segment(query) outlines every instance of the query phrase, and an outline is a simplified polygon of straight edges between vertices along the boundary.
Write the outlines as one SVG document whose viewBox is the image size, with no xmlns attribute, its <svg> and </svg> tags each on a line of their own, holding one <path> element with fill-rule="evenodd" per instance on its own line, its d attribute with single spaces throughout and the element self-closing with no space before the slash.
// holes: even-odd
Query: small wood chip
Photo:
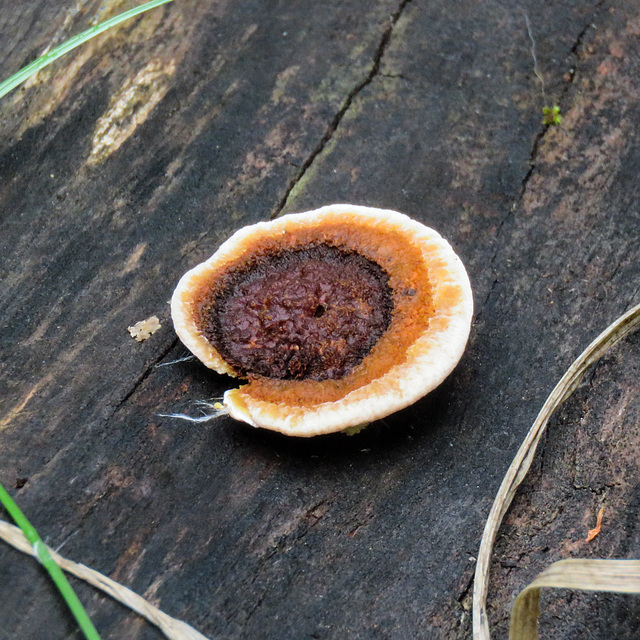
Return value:
<svg viewBox="0 0 640 640">
<path fill-rule="evenodd" d="M 146 340 L 161 327 L 158 317 L 154 315 L 144 320 L 138 322 L 132 326 L 128 327 L 128 330 L 132 338 L 139 342 Z"/>
<path fill-rule="evenodd" d="M 599 534 L 601 530 L 601 526 L 604 512 L 604 507 L 601 507 L 597 515 L 596 525 L 595 528 L 589 530 L 587 535 L 586 542 L 589 542 L 595 538 Z"/>
</svg>

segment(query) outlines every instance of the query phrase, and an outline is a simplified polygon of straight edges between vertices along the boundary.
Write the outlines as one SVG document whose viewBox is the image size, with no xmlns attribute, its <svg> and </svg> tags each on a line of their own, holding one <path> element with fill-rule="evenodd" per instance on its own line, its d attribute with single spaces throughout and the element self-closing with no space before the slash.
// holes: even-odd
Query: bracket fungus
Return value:
<svg viewBox="0 0 640 640">
<path fill-rule="evenodd" d="M 310 212 L 288 215 L 242 228 L 223 244 L 212 257 L 183 275 L 172 297 L 171 312 L 177 334 L 186 347 L 209 368 L 246 380 L 247 384 L 224 393 L 223 406 L 231 416 L 248 424 L 296 436 L 312 436 L 345 430 L 379 419 L 410 405 L 440 384 L 456 366 L 467 343 L 473 311 L 471 286 L 463 265 L 448 243 L 437 232 L 398 212 L 353 205 L 330 205 Z"/>
</svg>

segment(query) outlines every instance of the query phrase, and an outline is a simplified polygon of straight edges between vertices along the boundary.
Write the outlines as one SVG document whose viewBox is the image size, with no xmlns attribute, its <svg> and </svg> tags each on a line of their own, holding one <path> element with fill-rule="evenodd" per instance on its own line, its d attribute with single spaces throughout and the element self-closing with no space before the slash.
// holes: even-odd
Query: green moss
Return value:
<svg viewBox="0 0 640 640">
<path fill-rule="evenodd" d="M 560 106 L 555 105 L 551 107 L 544 107 L 542 111 L 543 111 L 543 125 L 559 125 L 562 120 L 562 116 L 560 112 Z"/>
<path fill-rule="evenodd" d="M 342 433 L 348 436 L 352 436 L 360 432 L 370 424 L 370 423 L 366 422 L 361 424 L 350 427 L 347 428 L 342 431 Z"/>
</svg>

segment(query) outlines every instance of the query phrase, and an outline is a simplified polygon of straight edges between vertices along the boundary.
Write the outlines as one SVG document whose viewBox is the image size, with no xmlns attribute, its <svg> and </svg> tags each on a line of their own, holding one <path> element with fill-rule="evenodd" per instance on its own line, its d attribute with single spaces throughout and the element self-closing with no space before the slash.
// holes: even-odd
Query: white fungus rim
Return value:
<svg viewBox="0 0 640 640">
<path fill-rule="evenodd" d="M 408 349 L 406 358 L 380 377 L 336 400 L 307 407 L 292 407 L 272 401 L 256 400 L 247 391 L 251 384 L 227 391 L 224 395 L 223 404 L 231 416 L 252 426 L 274 430 L 288 435 L 307 437 L 339 431 L 382 418 L 412 404 L 438 386 L 454 369 L 462 355 L 468 339 L 473 313 L 473 296 L 468 276 L 462 263 L 449 244 L 438 232 L 396 211 L 354 205 L 338 204 L 303 213 L 286 215 L 272 221 L 259 223 L 242 228 L 221 245 L 211 258 L 188 271 L 179 282 L 171 299 L 171 311 L 176 332 L 187 348 L 208 367 L 220 372 L 235 375 L 233 369 L 207 340 L 195 323 L 195 302 L 193 296 L 207 277 L 238 258 L 241 246 L 249 238 L 263 231 L 275 236 L 297 227 L 309 228 L 327 221 L 336 222 L 336 216 L 352 222 L 400 231 L 413 246 L 421 249 L 426 262 L 436 253 L 440 263 L 445 265 L 445 277 L 431 283 L 438 318 L 444 319 L 444 329 L 437 331 L 425 331 Z M 438 297 L 453 286 L 459 290 L 458 303 L 438 308 Z"/>
</svg>

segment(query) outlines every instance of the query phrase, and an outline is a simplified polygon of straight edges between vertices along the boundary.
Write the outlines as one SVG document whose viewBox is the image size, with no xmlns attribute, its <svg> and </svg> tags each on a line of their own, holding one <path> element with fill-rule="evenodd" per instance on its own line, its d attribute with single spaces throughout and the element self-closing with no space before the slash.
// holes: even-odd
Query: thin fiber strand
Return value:
<svg viewBox="0 0 640 640">
<path fill-rule="evenodd" d="M 208 401 L 200 400 L 195 403 L 205 412 L 201 416 L 195 417 L 180 413 L 162 414 L 156 414 L 160 417 L 173 418 L 181 419 L 193 423 L 205 423 L 225 415 L 229 415 L 229 410 L 219 401 L 212 403 Z M 211 413 L 206 413 L 207 408 Z"/>
</svg>

